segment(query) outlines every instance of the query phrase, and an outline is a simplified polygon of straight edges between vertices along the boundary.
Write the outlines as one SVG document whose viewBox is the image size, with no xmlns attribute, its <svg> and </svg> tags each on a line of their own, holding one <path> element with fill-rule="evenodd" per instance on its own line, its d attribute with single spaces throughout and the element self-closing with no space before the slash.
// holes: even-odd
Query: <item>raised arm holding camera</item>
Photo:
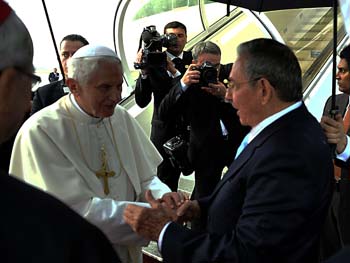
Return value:
<svg viewBox="0 0 350 263">
<path fill-rule="evenodd" d="M 137 104 L 142 108 L 146 107 L 151 102 L 153 93 L 154 105 L 154 110 L 152 120 L 151 139 L 163 158 L 163 162 L 158 167 L 157 173 L 158 177 L 174 191 L 178 189 L 178 182 L 180 175 L 180 169 L 173 167 L 168 157 L 163 148 L 163 144 L 171 138 L 178 134 L 179 130 L 186 126 L 177 116 L 164 120 L 160 120 L 158 114 L 159 104 L 167 94 L 172 86 L 172 80 L 176 77 L 180 76 L 185 72 L 186 68 L 192 61 L 192 57 L 191 52 L 183 51 L 187 41 L 187 30 L 185 25 L 176 21 L 174 21 L 167 24 L 164 28 L 164 35 L 160 36 L 153 26 L 146 27 L 142 33 L 141 38 L 144 43 L 144 47 L 138 51 L 135 67 L 141 71 L 135 87 L 135 99 Z M 166 47 L 166 52 L 161 52 L 162 47 Z"/>
<path fill-rule="evenodd" d="M 178 78 L 173 81 L 173 87 L 169 93 L 165 96 L 159 107 L 159 118 L 163 120 L 184 114 L 184 118 L 189 121 L 190 128 L 189 147 L 187 154 L 190 162 L 195 172 L 195 187 L 192 194 L 191 199 L 197 199 L 211 194 L 221 177 L 223 168 L 230 165 L 233 160 L 237 148 L 248 130 L 240 124 L 236 111 L 229 103 L 225 103 L 224 98 L 226 91 L 226 87 L 223 81 L 228 78 L 233 63 L 225 65 L 220 64 L 221 58 L 221 50 L 214 42 L 199 42 L 193 49 L 192 54 L 194 59 L 181 79 Z M 204 227 L 203 223 L 199 222 L 193 222 L 191 227 L 199 229 Z"/>
</svg>

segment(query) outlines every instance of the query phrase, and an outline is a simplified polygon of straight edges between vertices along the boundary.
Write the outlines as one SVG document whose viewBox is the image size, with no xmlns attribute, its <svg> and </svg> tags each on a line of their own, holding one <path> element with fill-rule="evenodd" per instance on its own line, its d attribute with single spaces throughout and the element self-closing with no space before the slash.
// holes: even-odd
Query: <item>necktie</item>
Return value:
<svg viewBox="0 0 350 263">
<path fill-rule="evenodd" d="M 249 143 L 248 140 L 249 137 L 247 136 L 250 134 L 247 134 L 242 141 L 240 145 L 237 150 L 235 158 L 236 160 L 237 158 Z"/>
<path fill-rule="evenodd" d="M 343 118 L 343 121 L 344 131 L 346 134 L 350 127 L 350 113 L 349 106 L 348 106 L 345 114 Z M 335 165 L 334 166 L 334 174 L 336 179 L 339 180 L 341 177 L 341 168 Z"/>
<path fill-rule="evenodd" d="M 176 69 L 179 70 L 180 73 L 183 74 L 184 74 L 186 70 L 185 67 L 184 63 L 183 63 L 182 59 L 181 59 L 177 57 L 175 57 L 172 61 L 174 64 Z"/>
<path fill-rule="evenodd" d="M 348 106 L 345 114 L 343 118 L 344 130 L 345 133 L 347 133 L 348 129 L 349 131 L 350 123 L 350 113 L 349 106 Z"/>
</svg>

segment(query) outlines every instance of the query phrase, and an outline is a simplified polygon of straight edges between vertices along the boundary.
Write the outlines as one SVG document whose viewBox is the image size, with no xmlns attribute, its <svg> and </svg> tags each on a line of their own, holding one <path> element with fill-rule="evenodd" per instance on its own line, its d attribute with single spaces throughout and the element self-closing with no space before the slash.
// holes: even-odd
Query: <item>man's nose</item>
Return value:
<svg viewBox="0 0 350 263">
<path fill-rule="evenodd" d="M 336 76 L 335 76 L 337 80 L 341 79 L 340 78 L 339 70 L 336 74 Z"/>
<path fill-rule="evenodd" d="M 226 91 L 225 95 L 225 99 L 226 101 L 230 101 L 231 99 L 232 93 L 232 89 L 231 88 L 227 88 Z"/>
<path fill-rule="evenodd" d="M 121 90 L 117 89 L 114 90 L 110 93 L 109 98 L 115 102 L 119 102 L 121 99 Z"/>
</svg>

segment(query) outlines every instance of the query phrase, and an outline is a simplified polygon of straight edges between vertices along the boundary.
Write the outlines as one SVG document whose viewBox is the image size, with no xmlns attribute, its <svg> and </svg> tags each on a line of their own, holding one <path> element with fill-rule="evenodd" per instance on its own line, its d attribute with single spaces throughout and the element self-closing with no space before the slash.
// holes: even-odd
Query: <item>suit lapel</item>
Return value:
<svg viewBox="0 0 350 263">
<path fill-rule="evenodd" d="M 340 95 L 336 97 L 336 98 L 338 102 L 339 111 L 342 115 L 343 117 L 345 114 L 346 110 L 349 100 L 349 96 L 346 94 L 340 94 Z M 330 106 L 331 108 L 331 105 Z"/>
<path fill-rule="evenodd" d="M 250 142 L 237 158 L 237 159 L 232 162 L 228 170 L 213 192 L 213 197 L 217 193 L 222 186 L 229 180 L 236 176 L 244 165 L 249 161 L 254 154 L 256 150 L 263 145 L 265 141 L 277 131 L 284 127 L 285 125 L 289 124 L 294 121 L 297 120 L 299 115 L 302 114 L 302 115 L 309 114 L 304 103 L 300 107 L 288 113 L 277 120 L 268 126 L 256 137 Z"/>
</svg>

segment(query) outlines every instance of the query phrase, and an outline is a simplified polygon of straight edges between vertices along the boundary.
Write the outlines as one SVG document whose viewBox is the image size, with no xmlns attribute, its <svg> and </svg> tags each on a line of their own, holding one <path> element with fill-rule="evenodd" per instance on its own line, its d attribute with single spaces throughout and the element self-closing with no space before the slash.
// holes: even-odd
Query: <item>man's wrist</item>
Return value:
<svg viewBox="0 0 350 263">
<path fill-rule="evenodd" d="M 347 141 L 347 137 L 345 134 L 343 140 L 339 143 L 338 144 L 336 149 L 336 153 L 339 154 L 343 153 L 346 147 L 348 142 Z"/>
<path fill-rule="evenodd" d="M 346 134 L 346 140 L 345 147 L 339 154 L 338 151 L 338 146 L 340 145 L 337 145 L 336 154 L 336 158 L 342 161 L 346 162 L 350 157 L 350 147 L 348 142 L 349 140 L 348 136 Z M 340 148 L 343 148 L 339 146 L 339 150 L 341 150 Z"/>
</svg>

